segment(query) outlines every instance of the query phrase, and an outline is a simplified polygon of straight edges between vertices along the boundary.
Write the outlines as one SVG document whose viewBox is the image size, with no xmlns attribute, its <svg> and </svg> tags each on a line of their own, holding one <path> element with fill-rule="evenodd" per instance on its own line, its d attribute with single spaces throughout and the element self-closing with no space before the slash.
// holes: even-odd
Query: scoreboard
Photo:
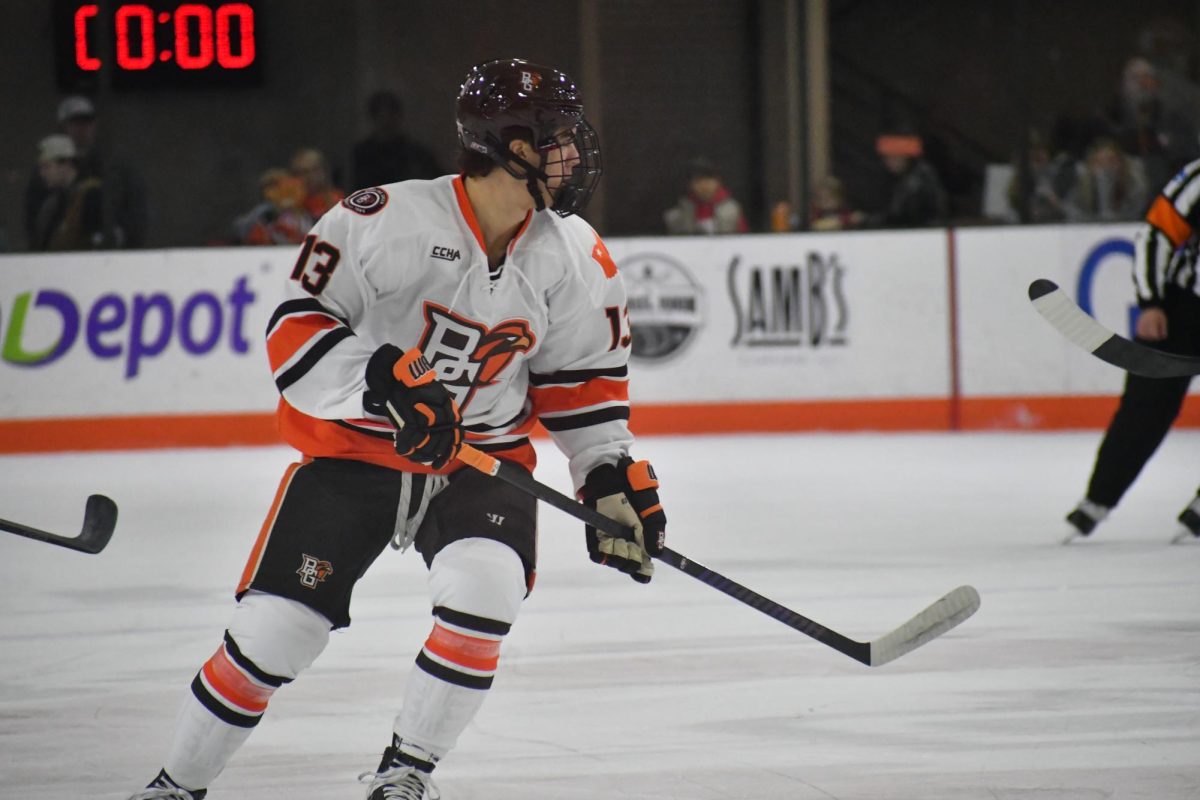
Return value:
<svg viewBox="0 0 1200 800">
<path fill-rule="evenodd" d="M 258 16 L 255 3 L 250 0 L 194 2 L 151 0 L 128 2 L 108 0 L 56 0 L 54 15 L 56 74 L 59 87 L 63 92 L 87 92 L 96 90 L 103 74 L 107 74 L 114 90 L 258 85 L 261 81 Z"/>
</svg>

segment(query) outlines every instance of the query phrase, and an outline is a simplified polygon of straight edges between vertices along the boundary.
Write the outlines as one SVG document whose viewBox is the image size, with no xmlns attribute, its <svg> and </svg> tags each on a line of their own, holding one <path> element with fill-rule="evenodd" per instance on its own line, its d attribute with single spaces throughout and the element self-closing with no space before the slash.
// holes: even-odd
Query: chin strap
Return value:
<svg viewBox="0 0 1200 800">
<path fill-rule="evenodd" d="M 538 185 L 539 180 L 548 182 L 549 178 L 544 171 L 546 156 L 545 152 L 539 152 L 539 165 L 536 167 L 513 153 L 497 141 L 488 141 L 493 150 L 488 154 L 514 178 L 525 180 L 527 189 L 535 204 L 536 211 L 543 211 L 547 207 L 542 193 Z M 518 165 L 523 168 L 524 172 L 519 172 L 513 165 Z M 497 157 L 501 152 L 503 156 Z"/>
<path fill-rule="evenodd" d="M 541 211 L 545 210 L 546 206 L 543 195 L 538 186 L 537 178 L 532 173 L 528 173 L 526 181 L 527 190 L 534 200 L 536 211 Z"/>
</svg>

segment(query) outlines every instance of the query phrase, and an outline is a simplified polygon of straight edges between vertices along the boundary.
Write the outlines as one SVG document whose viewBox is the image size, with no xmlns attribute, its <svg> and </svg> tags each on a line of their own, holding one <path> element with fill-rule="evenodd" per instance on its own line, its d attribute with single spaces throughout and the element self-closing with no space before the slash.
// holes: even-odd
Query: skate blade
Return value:
<svg viewBox="0 0 1200 800">
<path fill-rule="evenodd" d="M 1072 531 L 1065 536 L 1061 541 L 1061 545 L 1066 546 L 1076 541 L 1081 541 L 1089 537 L 1088 536 L 1077 531 Z"/>
<path fill-rule="evenodd" d="M 1197 539 L 1198 535 L 1185 526 L 1181 526 L 1179 530 L 1169 543 L 1173 545 L 1180 544 Z"/>
</svg>

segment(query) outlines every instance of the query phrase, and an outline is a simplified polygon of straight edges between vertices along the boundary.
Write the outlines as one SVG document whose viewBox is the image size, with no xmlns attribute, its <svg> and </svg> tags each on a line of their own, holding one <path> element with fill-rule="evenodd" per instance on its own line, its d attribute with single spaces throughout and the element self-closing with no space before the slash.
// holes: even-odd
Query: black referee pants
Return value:
<svg viewBox="0 0 1200 800">
<path fill-rule="evenodd" d="M 1161 443 L 1177 417 L 1189 388 L 1191 378 L 1152 379 L 1128 374 L 1119 406 L 1101 443 L 1087 493 L 1088 500 L 1106 507 L 1115 507 Z M 1200 356 L 1200 296 L 1177 291 L 1168 293 L 1165 306 L 1168 322 L 1168 337 L 1159 343 L 1139 340 L 1141 344 L 1184 355 Z"/>
</svg>

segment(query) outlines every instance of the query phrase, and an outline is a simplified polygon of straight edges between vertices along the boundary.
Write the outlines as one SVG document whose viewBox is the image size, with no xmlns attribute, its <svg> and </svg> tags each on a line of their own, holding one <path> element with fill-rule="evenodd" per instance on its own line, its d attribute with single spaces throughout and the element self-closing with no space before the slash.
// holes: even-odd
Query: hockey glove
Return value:
<svg viewBox="0 0 1200 800">
<path fill-rule="evenodd" d="M 596 467 L 588 474 L 580 494 L 585 504 L 633 529 L 633 539 L 618 538 L 586 525 L 586 542 L 592 562 L 613 567 L 630 575 L 636 582 L 649 583 L 654 569 L 651 557 L 660 554 L 665 544 L 666 517 L 657 493 L 658 481 L 653 469 L 647 460 L 635 462 L 627 456 L 620 459 L 617 465 L 606 464 Z"/>
<path fill-rule="evenodd" d="M 367 411 L 389 418 L 396 427 L 395 448 L 398 454 L 411 460 L 441 469 L 460 452 L 463 442 L 463 430 L 461 413 L 453 397 L 440 381 L 419 349 L 414 348 L 404 352 L 394 345 L 386 344 L 379 348 L 369 360 L 366 372 L 367 391 L 362 402 Z"/>
</svg>

